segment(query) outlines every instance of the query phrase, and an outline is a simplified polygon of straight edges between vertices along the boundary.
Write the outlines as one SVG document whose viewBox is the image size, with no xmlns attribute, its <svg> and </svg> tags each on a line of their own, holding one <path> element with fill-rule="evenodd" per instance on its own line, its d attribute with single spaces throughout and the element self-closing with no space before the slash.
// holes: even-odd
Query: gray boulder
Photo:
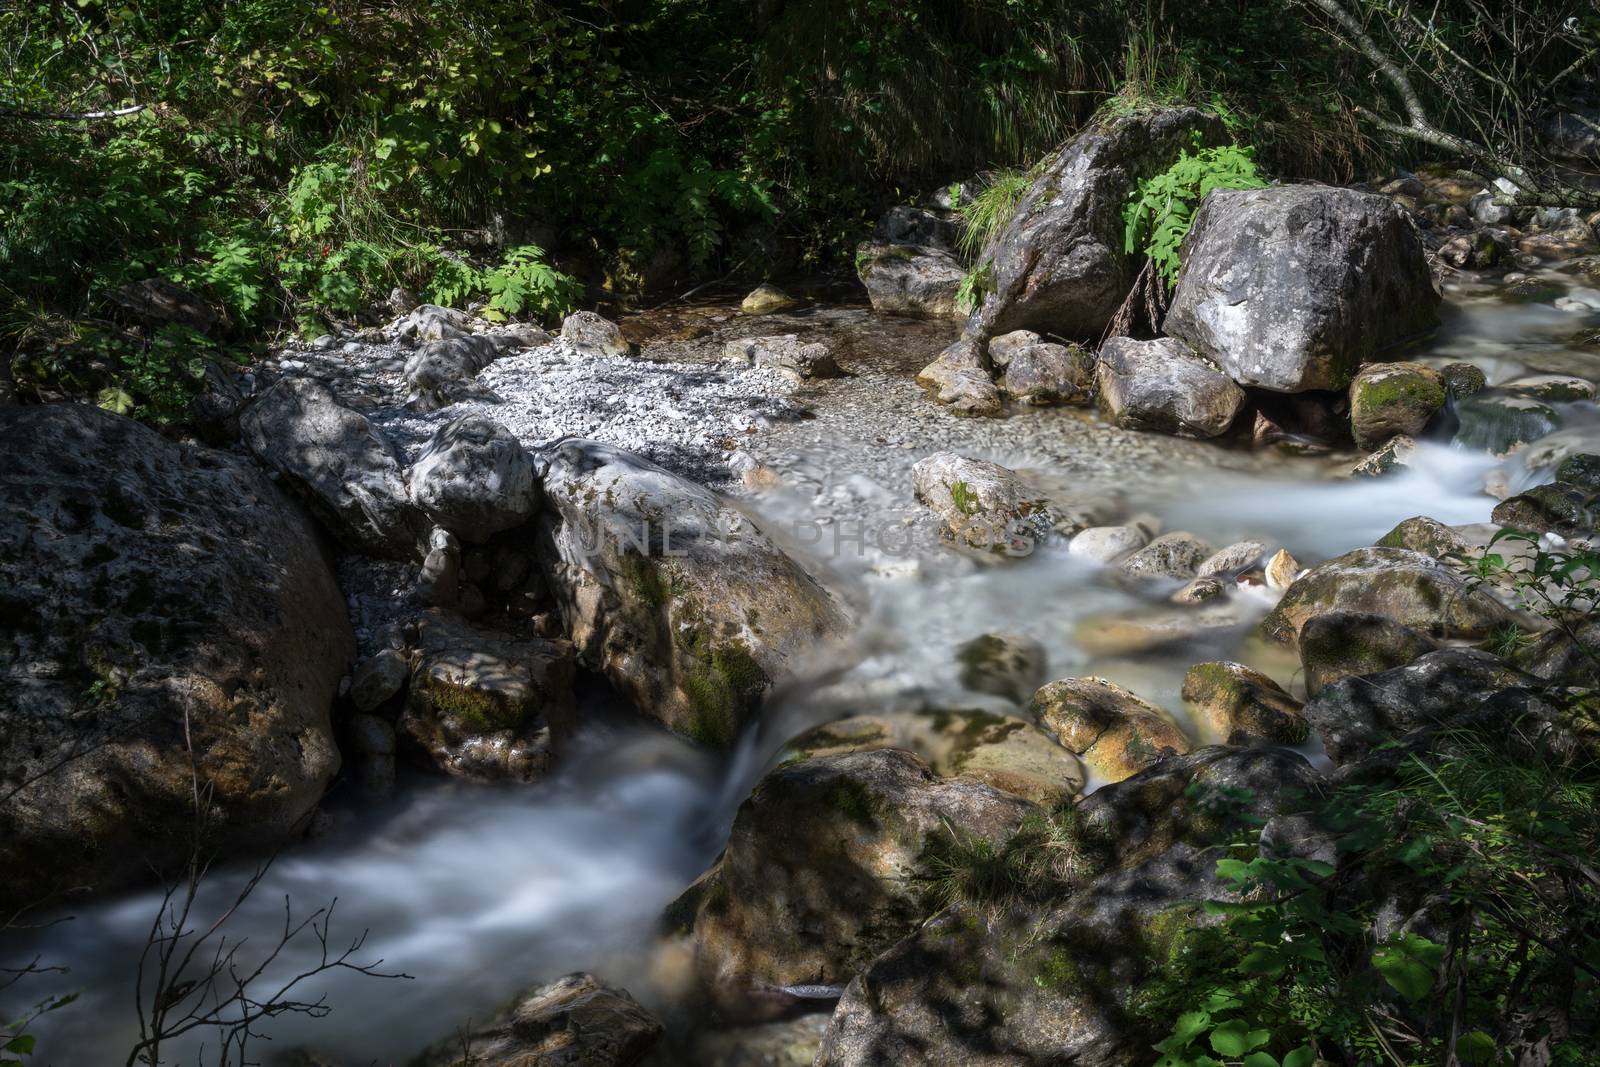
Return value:
<svg viewBox="0 0 1600 1067">
<path fill-rule="evenodd" d="M 626 990 L 606 985 L 588 973 L 573 973 L 518 997 L 515 1002 L 488 1022 L 440 1041 L 415 1060 L 416 1067 L 630 1067 L 641 1062 L 664 1033 L 660 1022 L 636 1002 Z"/>
<path fill-rule="evenodd" d="M 206 449 L 178 445 L 135 422 L 84 404 L 9 408 L 0 426 L 0 705 L 0 867 L 0 911 L 36 904 L 71 886 L 110 890 L 151 876 L 151 865 L 174 876 L 189 855 L 194 829 L 190 742 L 200 783 L 211 794 L 206 847 L 242 850 L 278 847 L 313 809 L 341 762 L 330 728 L 329 710 L 354 648 L 344 601 L 308 517 L 249 462 Z"/>
<path fill-rule="evenodd" d="M 480 415 L 464 415 L 439 428 L 409 471 L 409 498 L 434 522 L 469 542 L 483 542 L 494 534 L 522 525 L 534 514 L 539 502 L 539 488 L 533 462 L 516 437 L 495 421 Z"/>
<path fill-rule="evenodd" d="M 1002 393 L 1019 402 L 1038 405 L 1086 403 L 1094 390 L 1095 360 L 1093 354 L 1078 345 L 1065 345 L 1047 342 L 1031 331 L 1014 331 L 992 339 L 989 344 L 989 356 L 995 367 L 1001 371 L 999 386 Z"/>
<path fill-rule="evenodd" d="M 500 354 L 500 348 L 487 336 L 466 334 L 424 343 L 408 357 L 403 374 L 412 392 L 412 403 L 420 409 L 433 410 L 462 397 L 467 386 Z"/>
<path fill-rule="evenodd" d="M 444 613 L 432 612 L 422 622 L 416 661 L 397 729 L 404 750 L 422 763 L 458 777 L 484 781 L 510 780 L 532 782 L 541 779 L 551 766 L 554 746 L 570 726 L 572 715 L 573 649 L 566 643 L 533 638 L 513 639 L 469 624 Z"/>
<path fill-rule="evenodd" d="M 1245 401 L 1245 393 L 1211 362 L 1172 337 L 1145 342 L 1118 336 L 1107 341 L 1100 350 L 1097 377 L 1100 405 L 1109 417 L 1123 428 L 1148 430 L 1196 438 L 1210 438 L 1227 431 Z"/>
<path fill-rule="evenodd" d="M 800 380 L 839 377 L 840 371 L 827 345 L 819 342 L 803 342 L 796 334 L 741 339 L 728 342 L 723 347 L 723 358 L 742 361 L 751 365 L 770 368 Z"/>
<path fill-rule="evenodd" d="M 1134 579 L 1189 579 L 1198 576 L 1200 566 L 1209 560 L 1213 553 L 1212 547 L 1188 532 L 1175 531 L 1158 537 L 1126 558 L 1121 564 L 1119 570 L 1124 576 Z"/>
<path fill-rule="evenodd" d="M 246 409 L 240 421 L 243 442 L 339 539 L 353 549 L 400 560 L 415 558 L 428 524 L 409 500 L 404 476 L 389 441 L 364 416 L 341 405 L 328 387 L 311 379 L 281 379 Z"/>
<path fill-rule="evenodd" d="M 990 372 L 990 363 L 982 345 L 972 340 L 962 340 L 949 345 L 936 359 L 917 374 L 917 383 L 932 391 L 936 401 L 950 407 L 955 414 L 973 416 L 998 415 L 1002 409 L 1001 399 Z"/>
<path fill-rule="evenodd" d="M 1252 190 L 1215 190 L 1200 207 L 1183 248 L 1183 267 L 1163 329 L 1211 358 L 1236 383 L 1282 392 L 1345 388 L 1360 364 L 1437 326 L 1439 301 L 1420 241 L 1411 224 L 1387 197 L 1331 187 L 1284 186 Z"/>
<path fill-rule="evenodd" d="M 874 311 L 883 314 L 930 318 L 961 318 L 962 314 L 957 305 L 957 295 L 966 271 L 954 254 L 944 249 L 932 246 L 875 242 L 866 242 L 858 248 L 855 258 L 857 274 L 866 289 Z"/>
<path fill-rule="evenodd" d="M 960 236 L 962 227 L 959 217 L 949 210 L 938 210 L 910 205 L 894 205 L 880 217 L 874 235 L 882 241 L 897 244 L 921 246 L 953 252 Z"/>
<path fill-rule="evenodd" d="M 562 324 L 561 337 L 577 351 L 583 355 L 617 358 L 623 358 L 632 354 L 632 346 L 623 336 L 619 326 L 596 313 L 588 311 L 577 311 L 567 315 Z"/>
<path fill-rule="evenodd" d="M 1225 129 L 1216 117 L 1194 109 L 1151 109 L 1112 119 L 1083 131 L 1057 153 L 1022 198 L 1013 217 L 987 253 L 994 279 L 993 288 L 973 317 L 968 332 L 987 337 L 1019 329 L 1046 331 L 1072 338 L 1092 338 L 1102 334 L 1132 286 L 1140 264 L 1125 249 L 1124 207 L 1139 179 L 1163 172 L 1199 137 L 1207 144 L 1226 143 Z"/>
<path fill-rule="evenodd" d="M 1026 485 L 1016 473 L 996 464 L 945 451 L 923 458 L 912 467 L 915 496 L 939 516 L 948 534 L 977 548 L 1007 551 L 1014 535 L 1029 536 L 1036 541 L 1049 536 L 1054 524 L 1052 510 L 1046 498 Z"/>
<path fill-rule="evenodd" d="M 593 441 L 568 440 L 550 452 L 544 487 L 548 505 L 537 522 L 541 544 L 538 556 L 578 654 L 646 714 L 691 737 L 717 746 L 729 746 L 775 682 L 788 677 L 795 659 L 845 634 L 846 617 L 826 592 L 747 518 L 708 490 L 620 449 Z"/>
<path fill-rule="evenodd" d="M 1299 650 L 1306 693 L 1312 697 L 1329 685 L 1346 678 L 1375 674 L 1407 665 L 1437 648 L 1437 643 L 1426 636 L 1385 616 L 1368 613 L 1335 611 L 1311 617 L 1303 624 L 1299 638 Z"/>
</svg>

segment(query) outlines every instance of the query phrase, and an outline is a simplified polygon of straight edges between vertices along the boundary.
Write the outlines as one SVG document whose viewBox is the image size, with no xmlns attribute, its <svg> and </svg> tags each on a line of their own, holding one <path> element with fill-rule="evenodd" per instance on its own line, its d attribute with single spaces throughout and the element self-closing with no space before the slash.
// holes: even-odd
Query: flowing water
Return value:
<svg viewBox="0 0 1600 1067">
<path fill-rule="evenodd" d="M 1083 640 L 1101 618 L 1158 610 L 1169 587 L 1135 591 L 1111 581 L 1106 572 L 1047 544 L 1026 561 L 1000 565 L 939 550 L 908 551 L 871 531 L 916 530 L 927 521 L 910 497 L 909 465 L 930 452 L 951 448 L 1013 466 L 1058 494 L 1114 496 L 1125 513 L 1143 512 L 1220 546 L 1250 536 L 1309 563 L 1369 543 L 1407 517 L 1425 514 L 1453 524 L 1487 521 L 1494 501 L 1482 489 L 1493 460 L 1436 443 L 1423 446 L 1409 471 L 1383 480 L 1334 480 L 1332 460 L 1245 452 L 1118 431 L 1081 412 L 1044 411 L 977 423 L 952 419 L 924 402 L 909 377 L 940 341 L 944 327 L 874 323 L 864 312 L 823 312 L 822 328 L 851 331 L 854 378 L 803 391 L 817 418 L 760 435 L 748 445 L 752 460 L 778 473 L 773 486 L 740 494 L 748 511 L 843 594 L 861 620 L 851 660 L 784 695 L 732 757 L 715 757 L 625 714 L 597 707 L 553 778 L 534 787 L 493 788 L 424 777 L 405 779 L 396 798 L 379 806 L 334 798 L 330 831 L 281 855 L 223 929 L 248 959 L 277 942 L 287 900 L 297 916 L 337 899 L 331 927 L 335 949 L 367 930 L 358 958 L 415 977 L 385 980 L 340 971 L 296 992 L 304 999 L 327 998 L 329 1018 L 286 1015 L 266 1025 L 274 1050 L 312 1046 L 347 1064 L 397 1063 L 528 986 L 578 968 L 592 971 L 669 1010 L 675 986 L 654 952 L 660 911 L 715 858 L 739 801 L 787 737 L 817 720 L 892 703 L 996 705 L 960 687 L 952 651 L 964 640 L 995 630 L 1021 631 L 1044 644 L 1052 678 L 1096 672 L 1182 715 L 1178 689 L 1185 668 L 1201 659 L 1247 655 L 1242 630 L 1268 606 L 1236 593 L 1240 625 L 1144 654 L 1107 651 Z M 9 951 L 70 970 L 31 981 L 29 992 L 80 991 L 81 1000 L 38 1024 L 40 1061 L 65 1067 L 122 1063 L 136 1036 L 133 976 L 161 896 L 147 891 L 87 906 Z M 1595 377 L 1596 357 L 1563 342 L 1583 321 L 1544 306 L 1509 307 L 1467 290 L 1453 295 L 1447 325 L 1426 356 L 1473 359 L 1501 381 L 1530 366 L 1577 360 Z M 227 908 L 249 870 L 230 870 L 210 876 L 193 914 L 203 928 Z M 314 943 L 301 939 L 269 973 L 293 974 L 315 962 Z M 175 1062 L 194 1062 L 202 1036 L 164 1051 Z"/>
</svg>

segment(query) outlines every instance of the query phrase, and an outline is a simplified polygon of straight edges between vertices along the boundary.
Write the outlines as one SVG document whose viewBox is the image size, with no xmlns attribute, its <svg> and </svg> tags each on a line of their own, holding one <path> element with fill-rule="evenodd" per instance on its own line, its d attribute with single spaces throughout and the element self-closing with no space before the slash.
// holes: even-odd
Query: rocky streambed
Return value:
<svg viewBox="0 0 1600 1067">
<path fill-rule="evenodd" d="M 963 325 L 953 316 L 940 207 L 895 213 L 862 261 L 874 308 L 766 293 L 610 320 L 578 312 L 555 334 L 423 306 L 386 325 L 279 351 L 203 398 L 210 448 L 173 443 L 117 417 L 70 404 L 6 409 L 8 520 L 0 560 L 22 626 L 10 632 L 6 841 L 8 906 L 90 882 L 102 895 L 48 914 L 65 921 L 8 936 L 7 952 L 71 968 L 47 981 L 82 998 L 35 1027 L 50 1063 L 120 1062 L 138 1038 L 134 978 L 162 895 L 140 885 L 183 869 L 194 839 L 285 847 L 224 929 L 248 961 L 276 942 L 286 897 L 299 915 L 337 900 L 335 931 L 395 979 L 335 969 L 297 991 L 333 1015 L 277 1014 L 259 1025 L 282 1063 L 927 1063 L 1142 1062 L 1113 957 L 1147 950 L 1163 909 L 1220 892 L 1202 857 L 1225 826 L 1198 807 L 1209 790 L 1247 799 L 1251 819 L 1369 757 L 1380 742 L 1504 693 L 1594 680 L 1499 589 L 1471 585 L 1458 564 L 1511 524 L 1565 545 L 1591 537 L 1600 418 L 1594 404 L 1600 295 L 1554 237 L 1571 219 L 1506 236 L 1434 208 L 1482 209 L 1474 190 L 1268 190 L 1218 198 L 1192 263 L 1213 264 L 1176 298 L 1171 337 L 1068 344 L 1105 326 L 1131 279 L 1108 237 L 1056 265 L 1018 250 L 1060 245 L 1068 218 L 1104 215 L 1105 183 L 1129 178 L 1123 128 L 1069 146 L 996 251 L 997 294 Z M 1004 917 L 930 905 L 925 886 L 941 834 L 999 846 L 1046 814 L 1071 809 L 1083 829 L 1073 894 Z M 199 890 L 200 929 L 227 910 L 254 868 L 220 865 Z M 1228 273 L 1250 259 L 1312 264 L 1276 290 Z M 300 940 L 275 959 L 268 977 L 316 967 L 320 947 Z M 1108 975 L 1107 999 L 1057 976 L 1083 967 Z M 1138 132 L 1149 154 L 1176 152 L 1164 120 Z M 1532 635 L 1513 656 L 1480 647 L 1511 626 Z M 199 778 L 209 783 L 202 823 L 183 817 Z M 193 1058 L 206 1029 L 163 1048 Z M 1514 250 L 1543 234 L 1550 255 Z"/>
</svg>

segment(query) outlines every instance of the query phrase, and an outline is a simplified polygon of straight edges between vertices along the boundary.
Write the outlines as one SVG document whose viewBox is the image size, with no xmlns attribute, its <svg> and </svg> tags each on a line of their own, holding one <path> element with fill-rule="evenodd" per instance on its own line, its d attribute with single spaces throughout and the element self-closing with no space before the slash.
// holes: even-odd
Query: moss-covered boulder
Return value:
<svg viewBox="0 0 1600 1067">
<path fill-rule="evenodd" d="M 251 463 L 223 453 L 174 443 L 136 422 L 83 404 L 8 407 L 0 423 L 0 710 L 0 911 L 40 903 L 69 887 L 107 891 L 159 873 L 177 875 L 190 853 L 195 825 L 193 772 L 210 798 L 202 828 L 208 849 L 276 849 L 301 826 L 341 764 L 330 725 L 330 705 L 355 648 L 345 604 L 310 519 Z"/>
<path fill-rule="evenodd" d="M 592 441 L 568 440 L 546 455 L 545 490 L 549 507 L 538 517 L 539 560 L 581 661 L 600 672 L 643 713 L 688 736 L 715 746 L 730 746 L 743 725 L 755 715 L 774 682 L 790 677 L 804 655 L 821 652 L 847 632 L 846 615 L 828 593 L 749 520 L 712 492 L 625 451 Z"/>
<path fill-rule="evenodd" d="M 1536 441 L 1560 428 L 1563 420 L 1556 410 L 1543 401 L 1491 389 L 1466 398 L 1457 405 L 1459 427 L 1455 436 L 1455 443 L 1466 448 L 1486 451 L 1495 455 L 1505 455 L 1530 442 Z"/>
<path fill-rule="evenodd" d="M 1246 744 L 1257 740 L 1283 744 L 1301 744 L 1310 732 L 1300 713 L 1300 703 L 1267 675 L 1234 661 L 1196 664 L 1186 673 L 1182 687 L 1182 697 L 1192 714 L 1203 723 L 1213 739 L 1236 744 Z"/>
<path fill-rule="evenodd" d="M 1049 683 L 1036 692 L 1027 709 L 1043 729 L 1080 758 L 1102 780 L 1115 782 L 1130 776 L 1169 755 L 1189 751 L 1190 742 L 1166 711 L 1101 678 L 1068 678 Z"/>
<path fill-rule="evenodd" d="M 1487 592 L 1470 584 L 1462 572 L 1419 552 L 1398 548 L 1376 547 L 1358 549 L 1319 565 L 1293 583 L 1270 614 L 1261 622 L 1261 633 L 1271 642 L 1297 648 L 1301 628 L 1310 618 L 1332 612 L 1360 612 L 1380 615 L 1438 638 L 1481 638 L 1517 616 Z"/>
<path fill-rule="evenodd" d="M 1027 554 L 1037 541 L 1050 536 L 1057 520 L 1049 501 L 1016 473 L 997 464 L 943 451 L 917 461 L 912 470 L 915 497 L 938 515 L 946 532 L 959 543 L 998 554 Z M 1014 545 L 1016 538 L 1028 539 Z"/>
<path fill-rule="evenodd" d="M 1600 455 L 1592 453 L 1577 453 L 1568 456 L 1562 460 L 1556 470 L 1556 480 L 1585 489 L 1592 493 L 1600 494 Z"/>
<path fill-rule="evenodd" d="M 941 779 L 920 757 L 893 748 L 793 760 L 768 773 L 738 810 L 725 852 L 717 866 L 669 911 L 689 928 L 698 975 L 723 1004 L 736 1004 L 748 992 L 795 985 L 842 983 L 882 951 L 912 931 L 925 915 L 918 882 L 929 875 L 932 842 L 951 833 L 998 842 L 1010 836 L 1033 805 L 975 781 Z"/>
<path fill-rule="evenodd" d="M 415 665 L 397 730 L 403 749 L 416 761 L 455 776 L 478 780 L 539 781 L 551 767 L 556 742 L 569 729 L 573 708 L 574 653 L 570 644 L 530 637 L 514 638 L 469 624 L 447 614 L 431 611 L 421 624 Z"/>
<path fill-rule="evenodd" d="M 1472 551 L 1472 541 L 1457 530 L 1426 516 L 1416 516 L 1402 521 L 1375 543 L 1377 547 L 1412 550 L 1438 560 L 1448 557 L 1463 557 Z"/>
<path fill-rule="evenodd" d="M 1535 533 L 1554 533 L 1567 538 L 1575 537 L 1594 530 L 1596 525 L 1596 492 L 1576 484 L 1558 481 L 1537 486 L 1503 501 L 1494 508 L 1492 520 L 1500 526 Z"/>
<path fill-rule="evenodd" d="M 956 656 L 960 669 L 959 681 L 967 690 L 1001 697 L 1019 704 L 1025 702 L 1046 679 L 1047 652 L 1038 641 L 1023 634 L 1011 632 L 987 633 L 964 643 L 957 649 Z"/>
<path fill-rule="evenodd" d="M 1539 374 L 1521 377 L 1507 383 L 1502 387 L 1509 393 L 1548 403 L 1564 403 L 1593 400 L 1596 396 L 1596 385 L 1587 379 L 1571 375 L 1553 374 Z"/>
<path fill-rule="evenodd" d="M 1397 435 L 1420 436 L 1446 403 L 1446 388 L 1439 372 L 1416 362 L 1369 364 L 1358 373 L 1349 388 L 1352 434 L 1361 448 L 1375 449 Z"/>
<path fill-rule="evenodd" d="M 930 708 L 915 711 L 887 712 L 849 717 L 818 726 L 793 739 L 785 748 L 784 761 L 887 748 L 903 749 L 919 755 L 940 777 L 964 777 L 1040 804 L 1057 805 L 1081 793 L 1087 777 L 1079 759 L 1028 720 L 979 709 Z"/>
<path fill-rule="evenodd" d="M 757 315 L 773 314 L 798 307 L 801 302 L 777 286 L 763 282 L 741 300 L 740 310 L 746 314 Z"/>
<path fill-rule="evenodd" d="M 1437 648 L 1437 643 L 1427 636 L 1386 616 L 1368 613 L 1339 611 L 1313 616 L 1303 624 L 1299 637 L 1299 649 L 1306 692 L 1312 697 L 1328 685 L 1345 678 L 1374 674 L 1406 665 Z"/>
</svg>

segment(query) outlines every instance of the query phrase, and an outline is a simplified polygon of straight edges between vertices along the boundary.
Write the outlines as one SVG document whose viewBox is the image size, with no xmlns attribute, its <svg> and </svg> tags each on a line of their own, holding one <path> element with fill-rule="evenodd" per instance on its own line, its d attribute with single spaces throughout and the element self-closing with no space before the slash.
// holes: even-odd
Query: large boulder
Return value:
<svg viewBox="0 0 1600 1067">
<path fill-rule="evenodd" d="M 1236 383 L 1282 392 L 1345 388 L 1360 364 L 1437 326 L 1440 297 L 1435 289 L 1421 243 L 1411 223 L 1388 197 L 1323 186 L 1285 186 L 1252 190 L 1216 190 L 1202 203 L 1183 247 L 1183 265 L 1164 329 L 1214 360 Z"/>
<path fill-rule="evenodd" d="M 866 242 L 856 251 L 855 264 L 858 276 L 866 289 L 874 311 L 885 314 L 931 318 L 958 318 L 963 315 L 958 307 L 957 295 L 966 272 L 958 259 L 949 251 L 931 246 L 876 242 Z"/>
<path fill-rule="evenodd" d="M 1373 547 L 1357 549 L 1311 569 L 1288 588 L 1278 605 L 1261 623 L 1261 633 L 1271 641 L 1297 649 L 1301 629 L 1310 618 L 1331 612 L 1356 612 L 1383 615 L 1396 622 L 1437 638 L 1481 638 L 1507 622 L 1517 621 L 1514 613 L 1482 589 L 1473 587 L 1461 572 L 1422 553 L 1400 548 Z"/>
<path fill-rule="evenodd" d="M 1226 661 L 1196 664 L 1185 675 L 1181 692 L 1183 700 L 1197 721 L 1202 723 L 1213 738 L 1229 743 L 1244 744 L 1260 741 L 1282 744 L 1301 744 L 1310 732 L 1300 712 L 1301 704 L 1269 677 L 1243 664 Z"/>
<path fill-rule="evenodd" d="M 953 832 L 998 843 L 1012 834 L 1033 805 L 978 782 L 940 779 L 917 755 L 896 748 L 800 759 L 768 772 L 738 811 L 723 859 L 673 910 L 689 914 L 698 973 L 708 986 L 726 996 L 767 987 L 842 983 L 884 949 L 911 932 L 926 914 L 916 881 L 929 875 L 928 852 L 933 841 Z"/>
<path fill-rule="evenodd" d="M 1011 220 L 986 253 L 993 275 L 993 288 L 973 317 L 971 333 L 987 337 L 1022 328 L 1052 332 L 1071 338 L 1100 337 L 1130 290 L 1140 265 L 1125 247 L 1124 207 L 1140 179 L 1164 172 L 1197 137 L 1210 144 L 1225 143 L 1226 132 L 1216 117 L 1191 108 L 1142 110 L 1097 124 L 1076 136 L 1055 155 L 1021 199 Z"/>
<path fill-rule="evenodd" d="M 1413 629 L 1382 615 L 1357 612 L 1336 611 L 1313 616 L 1304 623 L 1299 634 L 1299 650 L 1305 690 L 1308 696 L 1314 696 L 1326 686 L 1346 678 L 1378 673 L 1406 665 L 1437 648 L 1436 642 Z"/>
<path fill-rule="evenodd" d="M 1092 395 L 1095 383 L 1095 358 L 1088 350 L 1076 344 L 1066 345 L 1048 342 L 1032 331 L 1014 331 L 992 339 L 988 347 L 990 360 L 1000 374 L 999 388 L 1006 396 L 1021 403 L 1040 405 L 1087 403 Z"/>
<path fill-rule="evenodd" d="M 1172 337 L 1145 342 L 1118 336 L 1102 345 L 1096 377 L 1101 407 L 1111 419 L 1124 428 L 1149 430 L 1196 438 L 1212 438 L 1226 431 L 1245 402 L 1245 393 L 1210 361 Z"/>
<path fill-rule="evenodd" d="M 774 683 L 789 676 L 795 659 L 845 634 L 846 617 L 827 592 L 749 520 L 710 491 L 621 449 L 588 440 L 567 440 L 549 452 L 544 484 L 547 506 L 537 522 L 542 542 L 538 556 L 580 659 L 605 676 L 644 713 L 693 738 L 718 746 L 731 745 L 742 725 L 751 718 Z"/>
<path fill-rule="evenodd" d="M 828 346 L 816 341 L 802 341 L 798 335 L 788 334 L 735 340 L 725 343 L 723 350 L 724 358 L 772 369 L 796 379 L 803 380 L 838 377 L 840 371 Z"/>
<path fill-rule="evenodd" d="M 189 854 L 194 826 L 192 768 L 209 797 L 204 827 L 209 847 L 270 848 L 280 844 L 312 810 L 340 763 L 328 717 L 337 686 L 355 649 L 344 602 L 309 519 L 248 461 L 171 442 L 136 422 L 83 405 L 63 404 L 9 408 L 0 429 L 0 694 L 0 911 L 38 902 L 66 886 L 108 889 L 150 876 L 151 866 L 174 873 Z"/>
<path fill-rule="evenodd" d="M 870 964 L 845 990 L 816 1057 L 817 1067 L 966 1067 L 1029 1067 L 1040 1064 L 1072 1064 L 1078 1067 L 1139 1067 L 1152 1061 L 1151 1045 L 1171 1028 L 1171 1018 L 1139 1012 L 1137 1002 L 1145 983 L 1182 954 L 1195 928 L 1217 921 L 1203 908 L 1206 900 L 1230 898 L 1230 890 L 1216 875 L 1217 844 L 1294 806 L 1315 784 L 1315 774 L 1302 758 L 1282 751 L 1212 748 L 1167 761 L 1119 784 L 1104 787 L 1080 804 L 1074 844 L 1084 871 L 1070 892 L 1050 893 L 1004 908 L 962 904 L 945 910 Z"/>
<path fill-rule="evenodd" d="M 397 730 L 402 747 L 421 763 L 455 776 L 483 781 L 538 781 L 550 769 L 556 742 L 569 729 L 573 708 L 574 655 L 570 644 L 536 638 L 513 639 L 469 624 L 442 612 L 431 612 L 422 621 L 415 664 Z"/>
<path fill-rule="evenodd" d="M 618 325 L 594 312 L 581 310 L 570 314 L 563 320 L 561 338 L 582 355 L 611 358 L 623 358 L 632 354 L 632 345 L 627 341 Z"/>
<path fill-rule="evenodd" d="M 329 387 L 311 379 L 282 379 L 266 391 L 243 414 L 240 423 L 244 444 L 348 547 L 371 554 L 404 560 L 416 558 L 429 525 L 409 499 L 404 474 L 388 440 L 365 416 L 341 405 Z"/>
<path fill-rule="evenodd" d="M 662 1024 L 636 1002 L 626 990 L 605 985 L 589 973 L 573 973 L 518 997 L 515 1002 L 488 1022 L 440 1041 L 414 1061 L 416 1067 L 632 1067 L 645 1057 L 663 1034 Z"/>
<path fill-rule="evenodd" d="M 497 533 L 522 525 L 532 516 L 539 503 L 539 485 L 531 458 L 515 436 L 498 423 L 483 416 L 466 414 L 437 430 L 409 471 L 409 497 L 434 522 L 467 541 L 482 542 Z"/>
<path fill-rule="evenodd" d="M 1446 391 L 1442 375 L 1432 368 L 1412 362 L 1370 364 L 1357 374 L 1349 389 L 1351 427 L 1356 443 L 1364 449 L 1375 449 L 1397 436 L 1419 437 L 1445 405 Z"/>
</svg>

